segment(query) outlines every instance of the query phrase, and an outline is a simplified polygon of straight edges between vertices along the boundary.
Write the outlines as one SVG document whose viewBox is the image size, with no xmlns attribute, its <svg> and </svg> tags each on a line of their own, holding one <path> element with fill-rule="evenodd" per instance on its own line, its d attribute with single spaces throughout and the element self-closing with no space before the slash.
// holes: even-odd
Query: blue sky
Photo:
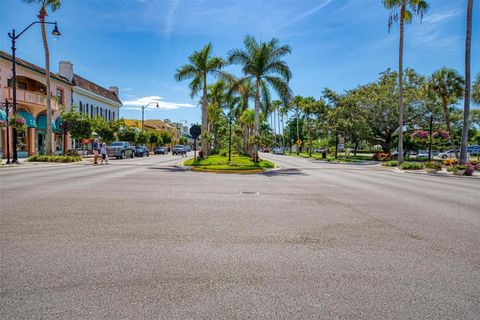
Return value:
<svg viewBox="0 0 480 320">
<path fill-rule="evenodd" d="M 124 105 L 120 115 L 126 118 L 141 118 L 138 104 L 157 97 L 161 103 L 161 109 L 146 109 L 146 119 L 169 118 L 176 121 L 185 120 L 190 123 L 201 121 L 197 98 L 189 99 L 188 81 L 178 83 L 174 79 L 175 69 L 186 62 L 189 54 L 211 41 L 216 55 L 225 56 L 230 49 L 242 47 L 244 35 L 251 34 L 260 40 L 279 39 L 281 44 L 290 44 L 294 52 L 285 59 L 294 73 L 290 85 L 294 94 L 318 98 L 325 87 L 341 91 L 375 80 L 380 72 L 388 68 L 397 69 L 398 53 L 398 28 L 394 27 L 389 34 L 387 28 L 389 11 L 383 8 L 380 0 L 127 0 L 63 0 L 63 7 L 49 15 L 49 20 L 58 22 L 62 36 L 57 40 L 50 39 L 52 71 L 58 71 L 58 62 L 62 60 L 72 61 L 75 73 L 106 87 L 113 85 L 119 86 Z M 429 0 L 430 10 L 421 23 L 417 21 L 406 27 L 405 67 L 411 67 L 426 75 L 443 66 L 453 67 L 463 74 L 466 0 Z M 10 52 L 10 43 L 7 34 L 13 27 L 20 31 L 37 17 L 39 7 L 25 4 L 20 0 L 0 0 L 0 50 Z M 17 42 L 17 56 L 44 67 L 43 48 L 40 35 L 40 28 L 36 26 L 23 35 Z M 472 53 L 472 74 L 480 73 L 480 41 L 479 31 L 480 10 L 477 6 L 474 10 L 474 27 Z M 229 68 L 233 73 L 239 68 Z"/>
</svg>

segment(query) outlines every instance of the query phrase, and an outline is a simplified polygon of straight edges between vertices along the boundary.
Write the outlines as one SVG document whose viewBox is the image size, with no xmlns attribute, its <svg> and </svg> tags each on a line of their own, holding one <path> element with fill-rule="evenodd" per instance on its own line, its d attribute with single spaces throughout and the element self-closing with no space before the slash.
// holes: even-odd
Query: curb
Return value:
<svg viewBox="0 0 480 320">
<path fill-rule="evenodd" d="M 463 176 L 457 175 L 453 175 L 455 174 L 445 172 L 435 173 L 428 173 L 422 170 L 403 170 L 398 168 L 389 169 L 389 170 L 395 173 L 406 174 L 412 174 L 429 176 L 444 177 L 454 178 L 469 179 L 480 179 L 480 175 L 469 176 L 461 175 Z"/>
</svg>

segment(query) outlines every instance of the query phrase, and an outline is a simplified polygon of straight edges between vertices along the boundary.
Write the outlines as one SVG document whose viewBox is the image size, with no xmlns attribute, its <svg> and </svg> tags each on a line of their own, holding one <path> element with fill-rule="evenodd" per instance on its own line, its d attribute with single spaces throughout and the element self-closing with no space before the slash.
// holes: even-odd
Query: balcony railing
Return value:
<svg viewBox="0 0 480 320">
<path fill-rule="evenodd" d="M 17 103 L 32 104 L 38 106 L 46 106 L 47 96 L 38 92 L 36 92 L 20 89 L 17 88 L 16 93 L 17 97 Z M 5 97 L 8 99 L 13 99 L 13 88 L 9 87 L 10 88 L 5 88 Z M 55 99 L 51 99 L 51 103 L 52 111 L 58 111 L 58 103 Z"/>
</svg>

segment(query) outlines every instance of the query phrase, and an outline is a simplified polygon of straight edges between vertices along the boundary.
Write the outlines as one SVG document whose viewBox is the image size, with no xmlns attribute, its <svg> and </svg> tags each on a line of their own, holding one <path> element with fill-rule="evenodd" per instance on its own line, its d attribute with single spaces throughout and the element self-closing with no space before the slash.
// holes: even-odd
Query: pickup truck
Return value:
<svg viewBox="0 0 480 320">
<path fill-rule="evenodd" d="M 114 157 L 118 159 L 124 159 L 127 157 L 133 158 L 134 157 L 135 147 L 130 145 L 128 142 L 120 141 L 116 142 L 114 142 L 109 146 L 107 148 L 107 153 L 108 157 Z"/>
</svg>

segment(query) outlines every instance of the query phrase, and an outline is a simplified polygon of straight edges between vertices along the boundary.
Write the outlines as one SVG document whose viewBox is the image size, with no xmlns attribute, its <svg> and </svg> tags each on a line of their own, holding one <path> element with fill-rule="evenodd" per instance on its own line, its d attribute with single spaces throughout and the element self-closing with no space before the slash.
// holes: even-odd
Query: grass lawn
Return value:
<svg viewBox="0 0 480 320">
<path fill-rule="evenodd" d="M 230 164 L 228 161 L 228 157 L 224 156 L 216 155 L 210 155 L 207 159 L 194 161 L 192 158 L 184 162 L 184 166 L 191 166 L 197 169 L 220 171 L 262 171 L 268 168 L 273 168 L 276 166 L 270 161 L 262 160 L 258 163 L 252 162 L 249 157 L 244 156 L 232 155 Z"/>
</svg>

